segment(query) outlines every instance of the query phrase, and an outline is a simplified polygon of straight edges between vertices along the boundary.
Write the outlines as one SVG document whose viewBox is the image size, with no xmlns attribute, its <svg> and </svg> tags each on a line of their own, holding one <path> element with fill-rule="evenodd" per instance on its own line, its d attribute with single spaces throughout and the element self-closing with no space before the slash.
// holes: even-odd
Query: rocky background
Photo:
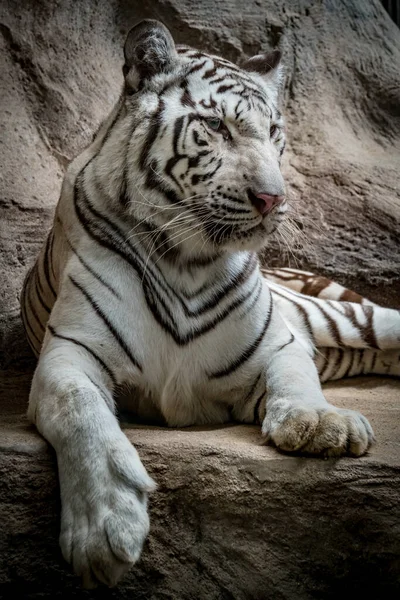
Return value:
<svg viewBox="0 0 400 600">
<path fill-rule="evenodd" d="M 36 581 L 32 597 L 45 591 L 54 598 L 56 588 L 45 582 L 46 565 L 57 552 L 57 492 L 53 458 L 22 418 L 34 363 L 23 334 L 19 314 L 18 297 L 26 271 L 37 254 L 51 222 L 67 161 L 83 148 L 116 99 L 122 83 L 122 46 L 127 30 L 145 16 L 160 19 L 171 29 L 176 41 L 211 50 L 235 61 L 274 47 L 282 49 L 286 71 L 286 83 L 282 101 L 287 119 L 288 147 L 284 162 L 294 218 L 301 232 L 297 239 L 272 246 L 263 257 L 268 265 L 305 267 L 331 277 L 388 306 L 400 305 L 400 31 L 378 0 L 245 0 L 51 0 L 2 0 L 0 7 L 0 106 L 0 402 L 4 410 L 3 425 L 18 436 L 11 442 L 0 442 L 2 478 L 0 564 L 7 546 L 11 561 L 0 574 L 0 598 L 19 592 L 28 597 L 26 582 Z M 180 535 L 176 511 L 184 512 L 187 535 L 182 543 L 186 549 L 199 542 L 208 549 L 210 565 L 218 562 L 217 555 L 225 555 L 224 578 L 181 549 L 191 567 L 184 570 L 181 560 L 142 568 L 137 573 L 133 589 L 144 589 L 142 598 L 286 598 L 331 597 L 341 588 L 349 590 L 349 565 L 355 564 L 352 580 L 357 591 L 375 589 L 389 599 L 400 577 L 400 565 L 394 566 L 395 546 L 387 531 L 396 532 L 395 499 L 391 494 L 399 467 L 394 457 L 400 451 L 391 422 L 396 411 L 388 399 L 400 398 L 399 387 L 387 385 L 382 391 L 387 437 L 379 453 L 365 472 L 343 460 L 336 471 L 314 466 L 321 479 L 318 507 L 329 497 L 327 512 L 340 520 L 339 500 L 350 504 L 354 493 L 354 478 L 364 472 L 367 494 L 357 486 L 357 511 L 369 506 L 365 524 L 356 530 L 350 513 L 348 527 L 356 537 L 329 534 L 330 515 L 319 529 L 320 540 L 311 555 L 313 513 L 304 518 L 293 508 L 293 524 L 307 520 L 311 528 L 303 539 L 300 526 L 282 547 L 279 525 L 272 546 L 252 545 L 239 570 L 234 538 L 223 546 L 213 546 L 214 529 L 204 537 L 194 515 L 204 500 L 203 516 L 226 503 L 226 510 L 213 516 L 229 524 L 250 520 L 258 505 L 244 500 L 250 489 L 258 496 L 274 475 L 240 477 L 235 470 L 232 495 L 223 495 L 219 505 L 212 492 L 218 487 L 218 472 L 231 458 L 228 451 L 203 448 L 200 468 L 206 475 L 198 490 L 165 494 L 172 525 L 166 529 L 155 513 L 155 524 L 164 537 Z M 295 471 L 283 483 L 287 490 L 296 489 L 295 502 L 303 506 L 309 490 L 305 483 L 297 487 L 296 459 L 287 459 Z M 208 583 L 202 591 L 190 596 L 190 576 L 186 588 L 164 573 L 196 573 L 196 585 Z M 277 521 L 279 509 L 286 510 L 289 495 L 261 506 Z M 266 550 L 275 567 L 263 578 L 255 556 Z M 196 465 L 195 437 L 190 440 L 191 453 L 185 448 L 186 472 Z M 331 482 L 346 481 L 344 500 L 328 493 Z M 153 596 L 150 583 L 152 576 L 170 581 Z M 258 574 L 251 592 L 246 585 L 246 565 Z M 327 538 L 336 560 L 335 566 L 322 556 Z M 173 473 L 179 489 L 185 490 L 190 478 Z M 156 452 L 146 437 L 144 454 L 151 457 Z M 243 464 L 243 456 L 233 449 L 233 465 Z M 8 542 L 3 539 L 5 522 L 12 530 Z M 159 456 L 154 475 L 166 467 Z M 260 512 L 252 531 L 262 529 Z M 371 381 L 362 388 L 365 396 L 373 385 Z M 50 579 L 57 583 L 59 575 L 56 568 Z M 12 554 L 12 548 L 20 543 L 20 554 Z M 380 531 L 377 524 L 381 515 L 386 515 Z M 243 512 L 232 508 L 243 501 Z M 222 457 L 210 461 L 207 452 Z M 307 560 L 317 561 L 314 572 Z M 279 565 L 292 564 L 285 573 Z M 241 581 L 235 585 L 235 572 Z"/>
<path fill-rule="evenodd" d="M 284 164 L 293 209 L 292 216 L 302 231 L 296 240 L 281 243 L 265 252 L 267 264 L 301 266 L 329 275 L 384 304 L 397 305 L 400 295 L 400 199 L 400 31 L 378 0 L 333 0 L 329 2 L 257 0 L 235 1 L 154 0 L 137 3 L 131 0 L 2 0 L 0 11 L 2 92 L 0 164 L 1 256 L 0 320 L 1 346 L 10 362 L 22 356 L 18 296 L 27 267 L 35 257 L 51 221 L 66 164 L 86 143 L 117 97 L 122 83 L 122 47 L 126 31 L 144 16 L 161 19 L 170 28 L 176 40 L 219 53 L 235 61 L 275 46 L 282 50 L 286 67 L 286 84 L 283 98 L 289 142 Z"/>
</svg>

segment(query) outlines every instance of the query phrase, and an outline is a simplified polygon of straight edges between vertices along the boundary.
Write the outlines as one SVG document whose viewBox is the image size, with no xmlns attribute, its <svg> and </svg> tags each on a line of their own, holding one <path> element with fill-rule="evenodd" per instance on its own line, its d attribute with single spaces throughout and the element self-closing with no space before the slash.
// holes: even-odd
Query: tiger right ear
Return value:
<svg viewBox="0 0 400 600">
<path fill-rule="evenodd" d="M 159 21 L 147 19 L 142 21 L 136 25 L 129 31 L 124 48 L 125 63 L 123 68 L 127 89 L 133 91 L 138 89 L 142 81 L 151 77 L 159 73 L 168 72 L 171 68 L 177 56 L 174 41 L 168 29 Z"/>
<path fill-rule="evenodd" d="M 242 65 L 242 69 L 263 76 L 264 80 L 273 83 L 277 88 L 280 85 L 282 77 L 282 68 L 280 65 L 281 57 L 281 53 L 279 50 L 275 50 L 269 53 L 264 53 L 251 57 Z"/>
</svg>

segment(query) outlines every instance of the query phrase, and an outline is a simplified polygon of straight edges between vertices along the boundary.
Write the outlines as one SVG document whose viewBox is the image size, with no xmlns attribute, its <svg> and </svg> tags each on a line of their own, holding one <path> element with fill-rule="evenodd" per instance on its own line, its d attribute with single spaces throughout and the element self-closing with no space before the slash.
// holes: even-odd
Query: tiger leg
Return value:
<svg viewBox="0 0 400 600">
<path fill-rule="evenodd" d="M 373 441 L 373 432 L 366 418 L 357 412 L 338 408 L 328 403 L 323 395 L 317 370 L 312 357 L 312 350 L 308 351 L 287 329 L 287 341 L 278 348 L 271 352 L 267 361 L 265 374 L 267 393 L 266 410 L 265 415 L 258 415 L 262 421 L 262 431 L 267 441 L 286 451 L 299 451 L 306 454 L 319 454 L 335 456 L 346 454 L 358 456 L 366 452 Z M 277 311 L 271 329 L 271 333 L 273 338 L 273 327 L 280 331 L 281 340 L 286 328 Z"/>
<path fill-rule="evenodd" d="M 82 345 L 78 346 L 65 338 L 53 337 L 47 331 L 44 345 L 33 380 L 28 415 L 56 451 L 59 475 L 62 508 L 60 542 L 63 555 L 81 577 L 85 588 L 95 587 L 99 581 L 113 586 L 139 557 L 149 526 L 147 511 L 147 494 L 154 486 L 135 450 L 121 430 L 114 414 L 110 373 Z"/>
<path fill-rule="evenodd" d="M 307 340 L 311 335 L 314 344 L 317 348 L 336 347 L 365 349 L 388 350 L 400 349 L 400 310 L 385 308 L 375 305 L 364 305 L 348 302 L 341 302 L 310 297 L 281 287 L 274 284 L 268 283 L 272 293 L 274 300 L 290 327 L 291 323 L 297 331 L 304 333 Z"/>
<path fill-rule="evenodd" d="M 385 351 L 370 349 L 336 348 L 320 348 L 316 356 L 315 360 L 321 382 L 359 375 L 372 374 L 395 376 L 400 377 L 400 350 L 387 350 Z"/>
</svg>

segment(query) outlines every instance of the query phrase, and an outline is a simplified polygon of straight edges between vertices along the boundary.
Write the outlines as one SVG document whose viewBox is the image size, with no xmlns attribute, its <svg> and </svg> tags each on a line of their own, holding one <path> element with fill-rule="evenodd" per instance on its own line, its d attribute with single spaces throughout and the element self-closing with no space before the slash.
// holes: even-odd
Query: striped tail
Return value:
<svg viewBox="0 0 400 600">
<path fill-rule="evenodd" d="M 323 276 L 316 275 L 310 272 L 288 268 L 276 269 L 270 269 L 262 268 L 261 270 L 263 275 L 268 282 L 274 283 L 303 294 L 320 298 L 341 301 L 363 304 L 374 304 L 374 303 L 355 292 Z"/>
</svg>

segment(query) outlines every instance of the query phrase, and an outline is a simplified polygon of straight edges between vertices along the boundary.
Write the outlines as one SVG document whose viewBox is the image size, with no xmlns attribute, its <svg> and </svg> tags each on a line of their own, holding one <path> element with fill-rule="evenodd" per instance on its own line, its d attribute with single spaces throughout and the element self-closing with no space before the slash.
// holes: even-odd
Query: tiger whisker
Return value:
<svg viewBox="0 0 400 600">
<path fill-rule="evenodd" d="M 201 229 L 199 232 L 197 225 L 195 226 L 196 230 L 194 233 L 180 241 L 175 244 L 169 248 L 156 260 L 154 264 L 156 264 L 161 260 L 163 256 L 173 248 L 182 243 L 183 243 L 189 239 L 200 233 L 201 237 L 202 235 Z"/>
<path fill-rule="evenodd" d="M 185 238 L 170 246 L 167 249 L 154 263 L 155 264 L 168 252 L 173 248 L 183 243 L 188 239 L 199 233 L 199 227 L 198 223 L 194 223 L 188 228 L 178 232 L 168 238 L 168 242 L 172 241 L 178 237 L 183 235 L 194 229 L 196 229 L 195 233 L 187 238 Z M 143 281 L 147 267 L 151 257 L 158 252 L 161 247 L 166 243 L 162 244 L 162 245 L 155 248 L 150 251 L 146 262 L 145 269 L 143 274 L 142 281 Z M 201 228 L 200 233 L 201 235 Z"/>
</svg>

